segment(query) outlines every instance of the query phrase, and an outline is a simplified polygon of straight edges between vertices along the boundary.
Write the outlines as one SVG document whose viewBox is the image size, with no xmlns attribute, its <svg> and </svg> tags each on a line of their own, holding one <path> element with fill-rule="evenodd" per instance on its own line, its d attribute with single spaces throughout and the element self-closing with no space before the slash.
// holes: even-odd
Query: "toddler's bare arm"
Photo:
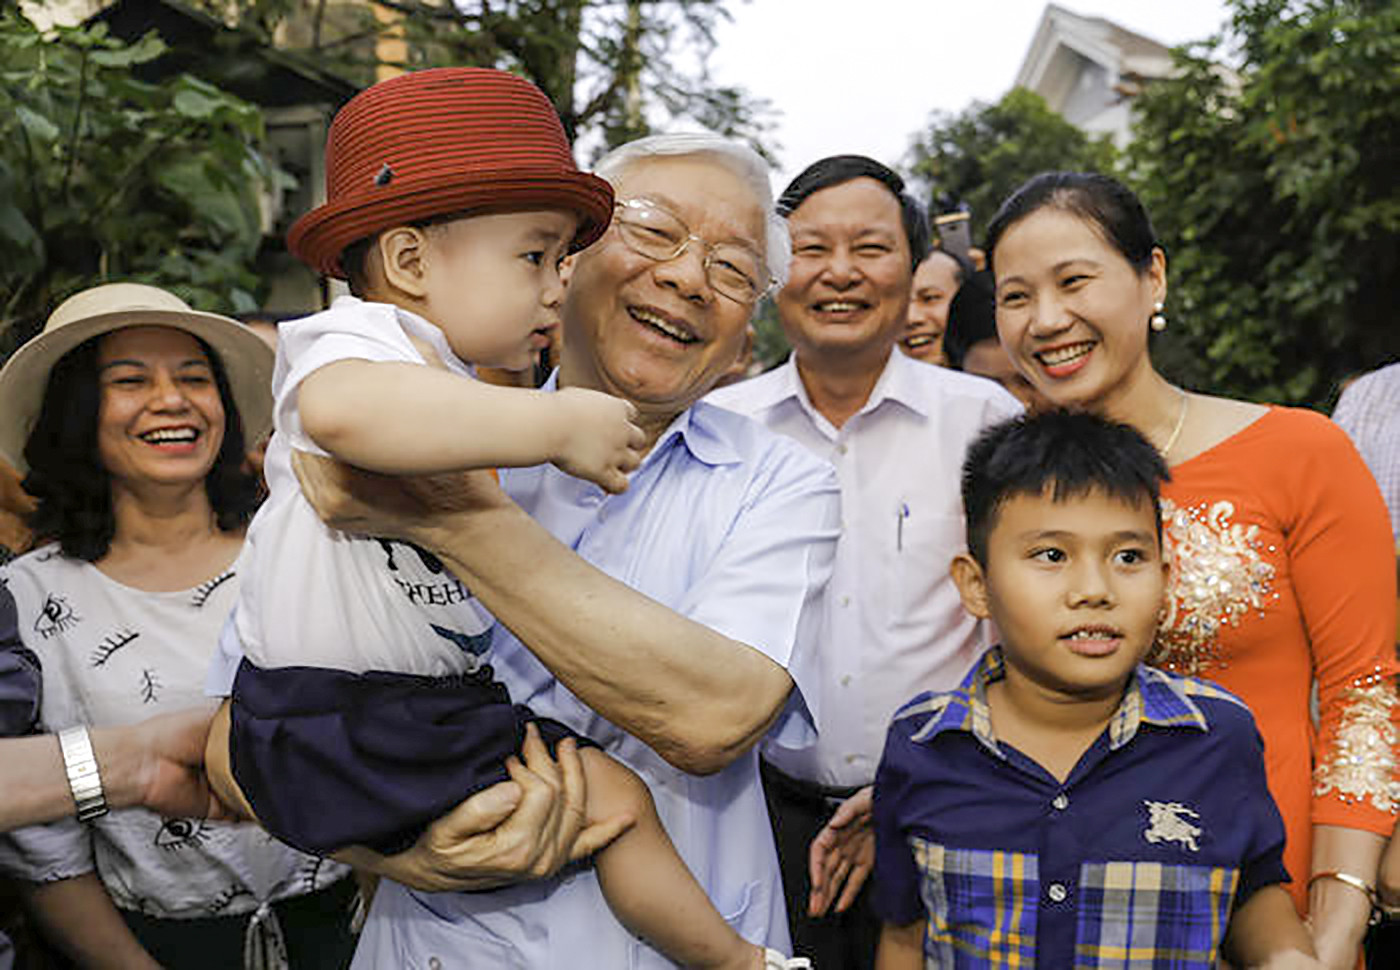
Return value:
<svg viewBox="0 0 1400 970">
<path fill-rule="evenodd" d="M 625 488 L 625 476 L 640 460 L 641 431 L 631 423 L 632 407 L 622 400 L 594 392 L 564 391 L 555 394 L 492 386 L 429 367 L 408 363 L 343 360 L 327 365 L 305 378 L 298 391 L 298 405 L 304 430 L 317 445 L 348 464 L 385 474 L 430 474 L 478 468 L 527 466 L 549 461 L 615 492 Z"/>
</svg>

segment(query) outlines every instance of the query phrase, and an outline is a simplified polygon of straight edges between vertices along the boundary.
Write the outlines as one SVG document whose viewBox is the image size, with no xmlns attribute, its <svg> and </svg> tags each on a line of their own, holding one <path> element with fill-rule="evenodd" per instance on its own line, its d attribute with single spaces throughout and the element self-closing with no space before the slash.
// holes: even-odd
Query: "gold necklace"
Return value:
<svg viewBox="0 0 1400 970">
<path fill-rule="evenodd" d="M 1178 416 L 1173 429 L 1164 447 L 1159 450 L 1164 459 L 1168 457 L 1176 443 L 1183 428 L 1188 408 L 1189 396 L 1184 390 L 1177 389 L 1181 397 L 1181 402 Z"/>
</svg>

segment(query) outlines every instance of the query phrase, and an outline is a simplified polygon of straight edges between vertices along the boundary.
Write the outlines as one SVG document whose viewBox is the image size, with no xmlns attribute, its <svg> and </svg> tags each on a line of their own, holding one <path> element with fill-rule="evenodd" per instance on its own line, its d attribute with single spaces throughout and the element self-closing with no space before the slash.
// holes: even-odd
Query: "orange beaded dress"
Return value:
<svg viewBox="0 0 1400 970">
<path fill-rule="evenodd" d="M 1373 478 L 1345 434 L 1320 414 L 1274 407 L 1249 426 L 1210 449 L 1172 468 L 1163 496 L 1164 535 L 1174 557 L 1168 612 L 1150 660 L 1166 669 L 1215 681 L 1242 698 L 1251 707 L 1264 739 L 1268 782 L 1288 831 L 1285 862 L 1293 881 L 1289 887 L 1300 913 L 1305 911 L 1313 824 L 1328 824 L 1388 835 L 1394 827 L 1397 808 L 1397 756 L 1400 752 L 1396 691 L 1394 549 L 1387 512 Z M 1317 686 L 1319 721 L 1310 714 L 1313 684 Z"/>
</svg>

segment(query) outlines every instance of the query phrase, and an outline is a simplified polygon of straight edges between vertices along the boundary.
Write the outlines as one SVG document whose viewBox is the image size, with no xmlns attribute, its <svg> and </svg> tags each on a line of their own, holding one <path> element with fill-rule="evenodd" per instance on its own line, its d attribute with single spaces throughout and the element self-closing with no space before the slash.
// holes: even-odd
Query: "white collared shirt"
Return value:
<svg viewBox="0 0 1400 970">
<path fill-rule="evenodd" d="M 1395 363 L 1359 377 L 1344 390 L 1331 417 L 1352 439 L 1377 482 L 1389 511 L 1393 533 L 1400 540 L 1400 363 Z"/>
<path fill-rule="evenodd" d="M 793 359 L 765 375 L 712 392 L 707 401 L 740 412 L 795 440 L 836 467 L 841 488 L 843 519 L 832 582 L 828 585 L 825 623 L 814 651 L 822 671 L 820 683 L 821 735 L 816 745 L 799 751 L 767 746 L 764 756 L 789 775 L 833 786 L 856 786 L 872 782 L 891 714 L 919 691 L 954 689 L 987 645 L 985 631 L 964 609 L 949 573 L 949 562 L 966 547 L 959 478 L 966 448 L 983 428 L 1021 412 L 1019 402 L 992 381 L 913 360 L 893 351 L 866 404 L 838 430 L 812 406 Z"/>
</svg>

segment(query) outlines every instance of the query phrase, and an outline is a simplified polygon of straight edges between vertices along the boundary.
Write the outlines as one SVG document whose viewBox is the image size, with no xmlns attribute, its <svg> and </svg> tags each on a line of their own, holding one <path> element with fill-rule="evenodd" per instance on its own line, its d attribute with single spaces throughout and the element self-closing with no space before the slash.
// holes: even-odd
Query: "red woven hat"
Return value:
<svg viewBox="0 0 1400 970">
<path fill-rule="evenodd" d="M 339 258 L 348 245 L 391 227 L 458 212 L 547 208 L 577 212 L 581 224 L 573 246 L 580 249 L 601 236 L 612 216 L 613 194 L 608 182 L 577 169 L 558 117 L 551 103 L 535 85 L 507 72 L 485 68 L 439 68 L 401 75 L 368 88 L 345 105 L 334 119 L 327 139 L 326 180 L 328 202 L 300 218 L 288 233 L 288 247 L 296 257 L 327 276 L 344 277 Z"/>
</svg>

